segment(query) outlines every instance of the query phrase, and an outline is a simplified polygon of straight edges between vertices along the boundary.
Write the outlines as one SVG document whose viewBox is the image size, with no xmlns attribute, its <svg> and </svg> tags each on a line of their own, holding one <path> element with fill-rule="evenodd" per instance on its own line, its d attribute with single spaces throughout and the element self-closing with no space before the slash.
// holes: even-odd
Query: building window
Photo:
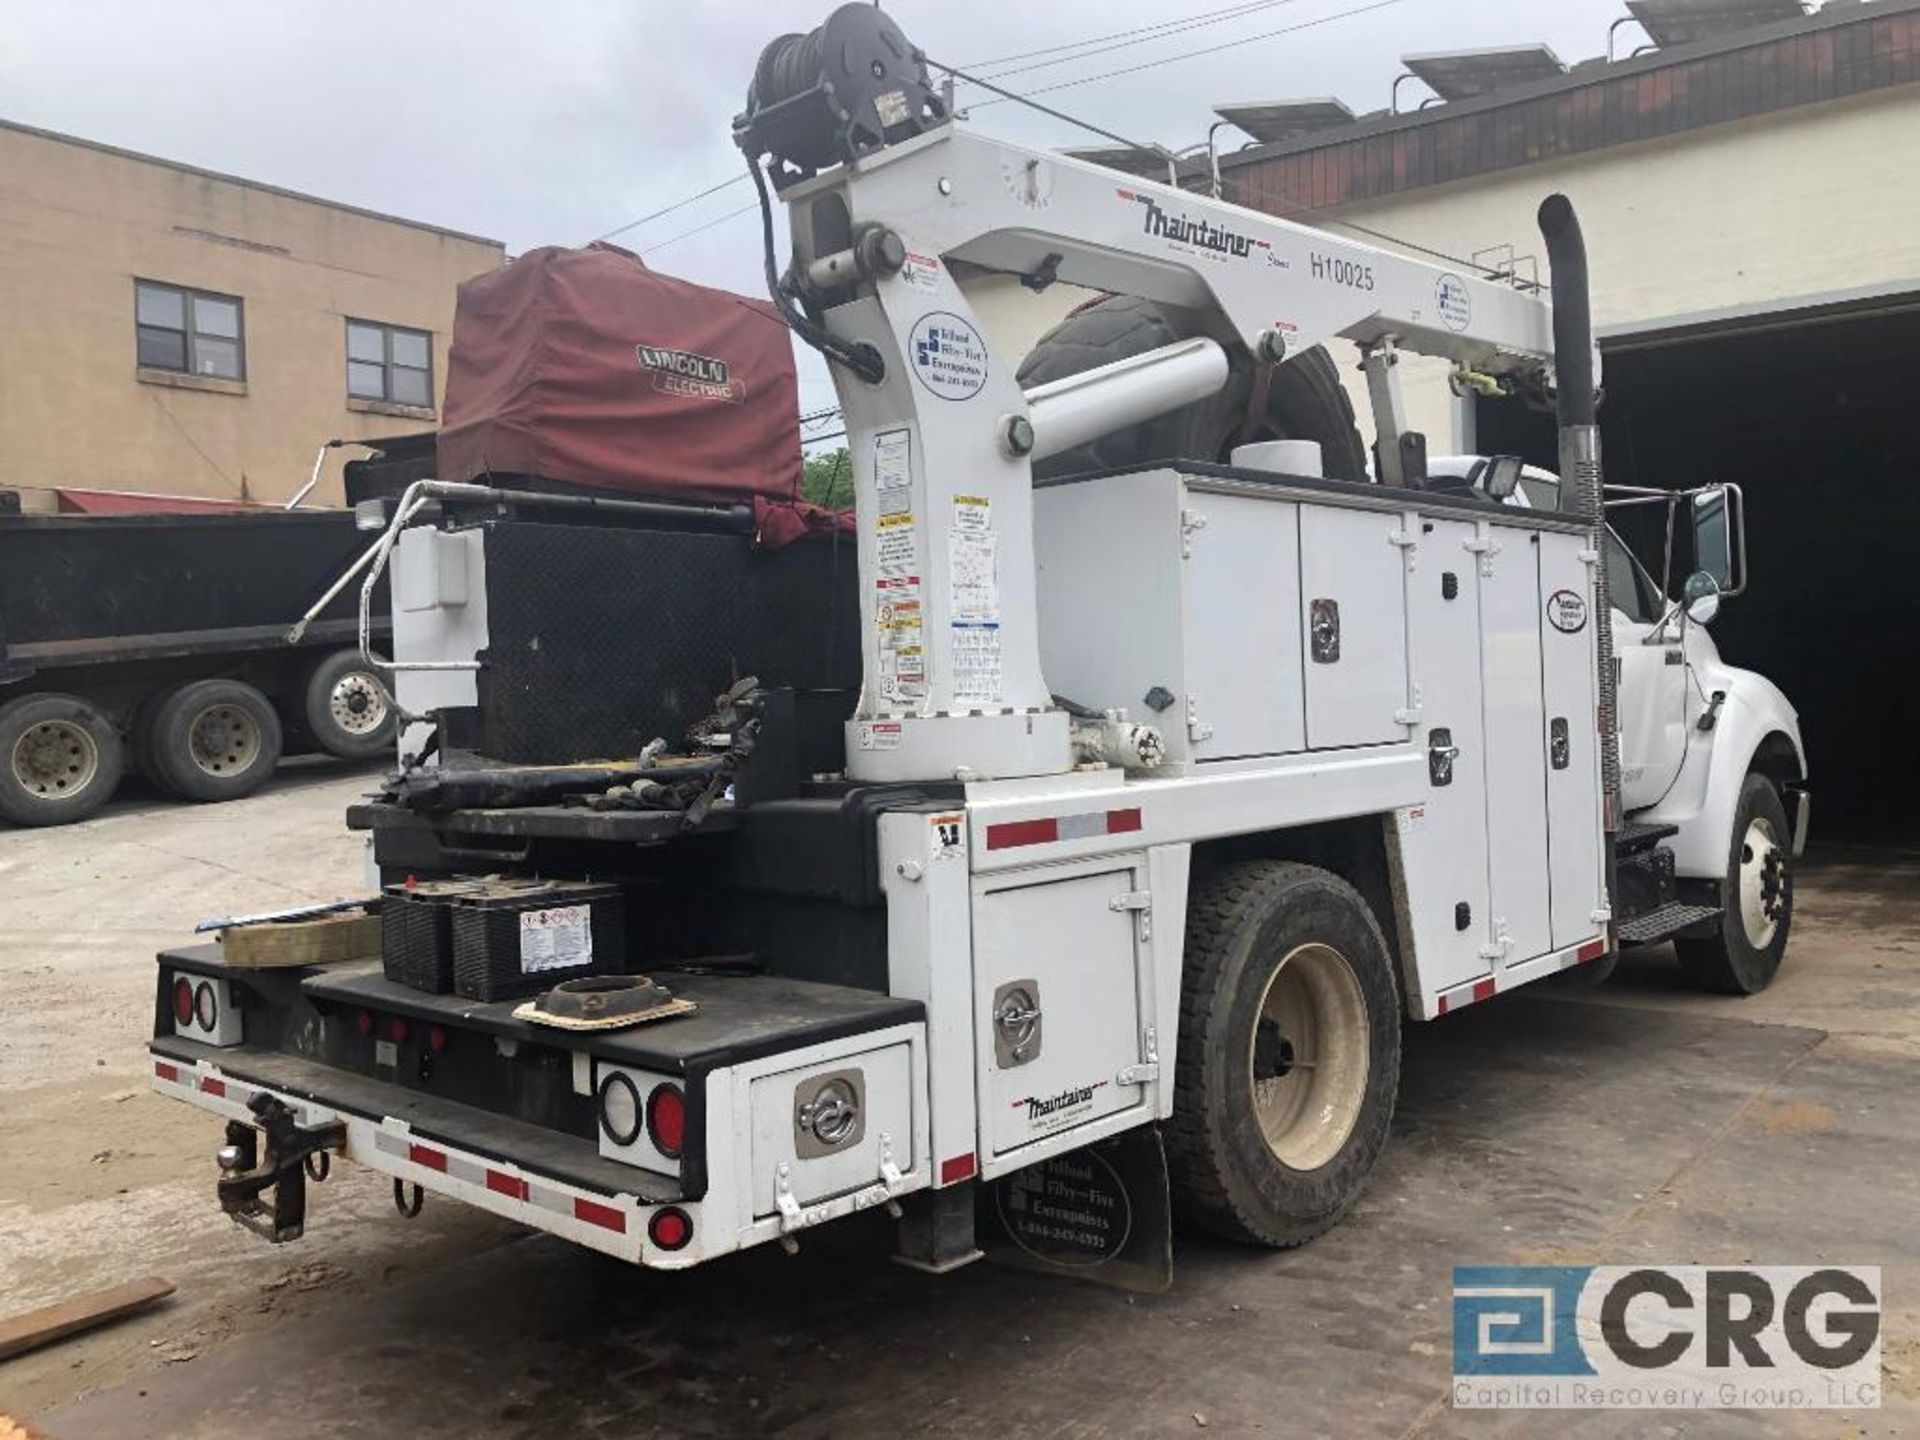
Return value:
<svg viewBox="0 0 1920 1440">
<path fill-rule="evenodd" d="M 136 284 L 137 364 L 143 367 L 236 381 L 245 379 L 242 301 L 238 298 L 137 279 Z"/>
<path fill-rule="evenodd" d="M 431 338 L 428 332 L 357 320 L 347 320 L 347 390 L 350 398 L 431 409 L 434 403 L 431 361 Z"/>
</svg>

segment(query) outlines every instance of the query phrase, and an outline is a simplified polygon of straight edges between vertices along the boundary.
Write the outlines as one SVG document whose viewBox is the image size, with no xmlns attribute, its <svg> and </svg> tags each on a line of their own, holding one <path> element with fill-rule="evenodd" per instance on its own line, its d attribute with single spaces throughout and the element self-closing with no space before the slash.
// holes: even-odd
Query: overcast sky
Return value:
<svg viewBox="0 0 1920 1440">
<path fill-rule="evenodd" d="M 782 31 L 811 29 L 831 8 L 824 0 L 303 0 L 6 0 L 0 18 L 0 117 L 503 240 L 514 254 L 545 243 L 580 243 L 744 170 L 728 133 L 762 44 Z M 1603 52 L 1608 24 L 1626 11 L 1621 0 L 1273 0 L 1231 19 L 1195 24 L 1231 0 L 1047 0 L 1047 4 L 894 0 L 888 9 L 930 56 L 961 67 L 1105 35 L 1113 49 L 1006 78 L 1009 88 L 1031 88 L 1224 45 L 1227 49 L 1047 95 L 1050 104 L 1139 139 L 1178 148 L 1203 138 L 1213 102 L 1338 95 L 1358 113 L 1384 106 L 1401 54 L 1545 41 L 1568 63 Z M 744 183 L 619 237 L 658 269 L 759 295 L 758 221 L 746 214 L 691 232 L 751 201 Z M 981 110 L 980 129 L 1044 146 L 1098 143 L 1095 138 L 1015 105 Z M 830 385 L 809 365 L 802 405 L 831 403 Z M 1142 38 L 1117 33 L 1172 23 L 1193 28 Z"/>
</svg>

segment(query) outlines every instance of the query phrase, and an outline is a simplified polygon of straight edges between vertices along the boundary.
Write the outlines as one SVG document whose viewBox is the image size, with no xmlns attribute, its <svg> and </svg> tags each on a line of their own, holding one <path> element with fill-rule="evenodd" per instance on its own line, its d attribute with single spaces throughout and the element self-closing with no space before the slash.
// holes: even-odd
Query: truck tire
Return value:
<svg viewBox="0 0 1920 1440">
<path fill-rule="evenodd" d="M 18 825 L 49 826 L 71 823 L 89 816 L 110 798 L 125 772 L 125 746 L 113 720 L 94 703 L 73 695 L 44 693 L 23 696 L 0 707 L 0 817 Z"/>
<path fill-rule="evenodd" d="M 323 751 L 344 759 L 368 759 L 390 751 L 394 745 L 395 717 L 390 696 L 380 674 L 353 649 L 338 650 L 322 658 L 310 671 L 304 686 L 302 718 L 307 736 Z"/>
<path fill-rule="evenodd" d="M 1400 1066 L 1400 1001 L 1390 953 L 1374 916 L 1354 888 L 1326 871 L 1294 862 L 1248 861 L 1225 866 L 1196 884 L 1189 903 L 1173 1112 L 1165 1134 L 1175 1212 L 1184 1221 L 1222 1238 L 1275 1247 L 1299 1246 L 1333 1225 L 1357 1199 L 1385 1143 L 1396 1097 Z"/>
<path fill-rule="evenodd" d="M 1777 972 L 1787 944 L 1792 918 L 1792 870 L 1791 835 L 1783 804 L 1771 780 L 1758 773 L 1749 773 L 1743 782 L 1733 824 L 1727 873 L 1722 892 L 1723 910 L 1716 932 L 1709 937 L 1675 939 L 1675 950 L 1684 977 L 1696 988 L 1725 994 L 1752 995 L 1766 988 Z"/>
<path fill-rule="evenodd" d="M 1242 345 L 1229 344 L 1230 378 L 1218 395 L 1108 435 L 1040 462 L 1034 469 L 1042 476 L 1182 459 L 1224 464 L 1243 437 L 1253 379 L 1253 362 Z M 1079 308 L 1042 337 L 1020 366 L 1016 378 L 1026 389 L 1207 332 L 1200 313 L 1128 296 L 1111 296 Z M 1248 440 L 1299 439 L 1319 442 L 1327 477 L 1359 481 L 1368 479 L 1365 452 L 1339 372 L 1324 347 L 1312 347 L 1275 367 L 1265 408 Z"/>
<path fill-rule="evenodd" d="M 208 802 L 235 799 L 254 792 L 272 773 L 282 753 L 283 735 L 280 719 L 266 696 L 251 685 L 228 679 L 207 679 L 185 683 L 161 698 L 153 713 L 150 744 L 154 778 L 168 793 L 185 800 Z"/>
</svg>

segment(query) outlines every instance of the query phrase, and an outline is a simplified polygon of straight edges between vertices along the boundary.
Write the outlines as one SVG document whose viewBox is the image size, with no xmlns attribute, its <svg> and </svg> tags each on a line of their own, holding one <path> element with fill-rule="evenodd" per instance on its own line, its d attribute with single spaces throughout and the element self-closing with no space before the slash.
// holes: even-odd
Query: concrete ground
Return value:
<svg viewBox="0 0 1920 1440">
<path fill-rule="evenodd" d="M 369 775 L 292 771 L 254 799 L 211 809 L 127 805 L 71 829 L 0 835 L 0 1313 L 153 1273 L 181 1287 L 164 1308 L 0 1365 L 0 1409 L 61 1437 L 552 1436 L 1243 1435 L 1892 1435 L 1920 1430 L 1920 854 L 1831 850 L 1803 870 L 1789 962 L 1772 991 L 1742 1002 L 1680 991 L 1666 950 L 1633 955 L 1600 991 L 1522 991 L 1408 1031 L 1403 1099 L 1386 1159 L 1348 1223 L 1301 1251 L 1266 1255 L 1181 1237 L 1172 1291 L 1147 1298 L 982 1265 L 936 1280 L 888 1266 L 886 1225 L 877 1215 L 808 1238 L 798 1258 L 763 1250 L 678 1277 L 641 1273 L 441 1201 L 409 1224 L 391 1212 L 385 1184 L 347 1168 L 315 1193 L 306 1240 L 272 1249 L 220 1218 L 211 1193 L 218 1122 L 143 1089 L 154 950 L 204 916 L 350 893 L 360 884 L 360 848 L 337 817 Z M 1847 1413 L 1458 1412 L 1449 1407 L 1449 1274 L 1454 1263 L 1878 1263 L 1887 1297 L 1884 1408 Z"/>
</svg>

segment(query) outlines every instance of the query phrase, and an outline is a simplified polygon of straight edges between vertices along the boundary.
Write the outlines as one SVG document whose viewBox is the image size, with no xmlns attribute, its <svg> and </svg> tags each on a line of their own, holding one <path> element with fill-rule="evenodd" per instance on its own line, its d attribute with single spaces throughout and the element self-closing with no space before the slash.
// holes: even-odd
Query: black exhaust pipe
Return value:
<svg viewBox="0 0 1920 1440">
<path fill-rule="evenodd" d="M 1540 204 L 1537 217 L 1551 266 L 1554 355 L 1560 467 L 1560 509 L 1582 515 L 1592 527 L 1592 548 L 1599 561 L 1593 565 L 1593 596 L 1596 615 L 1597 715 L 1604 794 L 1604 827 L 1609 840 L 1606 869 L 1609 902 L 1618 906 L 1612 838 L 1619 830 L 1620 765 L 1617 726 L 1617 689 L 1607 569 L 1604 485 L 1599 436 L 1587 256 L 1581 228 L 1570 199 L 1555 193 Z M 1616 951 L 1615 925 L 1608 927 Z"/>
<path fill-rule="evenodd" d="M 1538 224 L 1546 243 L 1550 266 L 1557 396 L 1557 418 L 1562 434 L 1574 427 L 1595 425 L 1596 409 L 1587 256 L 1580 224 L 1571 202 L 1562 194 L 1553 194 L 1543 201 L 1538 210 Z"/>
</svg>

